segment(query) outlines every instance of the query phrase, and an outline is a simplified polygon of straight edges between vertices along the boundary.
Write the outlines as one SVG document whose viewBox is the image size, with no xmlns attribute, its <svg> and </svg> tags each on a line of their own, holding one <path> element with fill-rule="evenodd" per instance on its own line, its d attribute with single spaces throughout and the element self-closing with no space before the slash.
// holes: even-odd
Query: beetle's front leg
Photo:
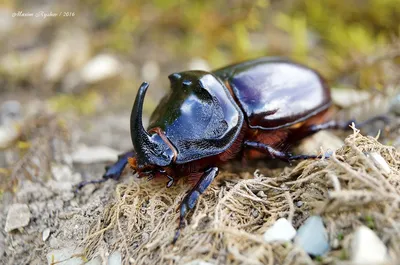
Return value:
<svg viewBox="0 0 400 265">
<path fill-rule="evenodd" d="M 272 147 L 266 144 L 260 142 L 246 141 L 244 143 L 245 147 L 250 148 L 256 149 L 262 151 L 268 155 L 272 158 L 277 158 L 286 162 L 288 162 L 296 160 L 300 160 L 311 159 L 319 158 L 322 156 L 312 155 L 293 155 L 289 153 L 280 151 L 275 149 Z M 325 157 L 327 157 L 326 154 Z"/>
<path fill-rule="evenodd" d="M 128 162 L 128 158 L 132 157 L 136 156 L 135 155 L 134 151 L 129 151 L 118 156 L 118 160 L 113 164 L 110 166 L 108 166 L 107 165 L 105 174 L 103 175 L 103 179 L 107 179 L 105 180 L 111 179 L 118 180 L 126 166 Z"/>
<path fill-rule="evenodd" d="M 128 162 L 128 157 L 132 157 L 135 155 L 134 151 L 129 151 L 118 156 L 118 160 L 113 164 L 111 165 L 106 167 L 106 171 L 102 177 L 102 179 L 93 180 L 89 181 L 83 181 L 77 185 L 77 191 L 88 184 L 101 183 L 106 181 L 110 179 L 118 180 L 126 166 Z"/>
<path fill-rule="evenodd" d="M 172 244 L 173 242 L 174 245 L 180 234 L 180 230 L 184 227 L 186 214 L 192 209 L 194 208 L 199 197 L 206 189 L 210 185 L 217 175 L 218 175 L 219 171 L 218 167 L 211 167 L 206 170 L 200 178 L 194 187 L 190 190 L 181 203 L 180 208 L 180 214 L 179 225 L 175 235 Z"/>
</svg>

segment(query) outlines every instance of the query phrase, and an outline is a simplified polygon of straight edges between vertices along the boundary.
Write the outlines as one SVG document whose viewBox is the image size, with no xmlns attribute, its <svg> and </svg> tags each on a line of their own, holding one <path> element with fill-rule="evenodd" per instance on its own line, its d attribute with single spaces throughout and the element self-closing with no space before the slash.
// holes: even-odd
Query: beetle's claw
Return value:
<svg viewBox="0 0 400 265">
<path fill-rule="evenodd" d="M 183 225 L 180 224 L 183 224 L 183 221 L 180 221 L 179 223 L 179 227 L 177 228 L 175 232 L 174 239 L 172 241 L 172 245 L 176 245 L 175 244 L 179 237 L 181 233 L 181 228 L 183 228 Z"/>
<path fill-rule="evenodd" d="M 178 228 L 176 231 L 175 235 L 173 239 L 172 243 L 174 246 L 176 242 L 179 237 L 180 233 L 180 229 Z"/>
<path fill-rule="evenodd" d="M 180 215 L 178 228 L 176 230 L 172 243 L 174 245 L 179 237 L 181 229 L 183 229 L 185 225 L 185 217 L 188 211 L 188 205 L 184 202 L 183 201 L 180 207 Z"/>
<path fill-rule="evenodd" d="M 75 193 L 76 193 L 85 186 L 89 184 L 95 184 L 104 182 L 108 180 L 108 179 L 103 178 L 101 179 L 94 180 L 88 181 L 83 181 L 77 184 L 75 189 Z"/>
<path fill-rule="evenodd" d="M 169 188 L 174 184 L 174 178 L 168 175 L 167 176 L 167 177 L 169 180 L 167 183 L 166 187 Z"/>
</svg>

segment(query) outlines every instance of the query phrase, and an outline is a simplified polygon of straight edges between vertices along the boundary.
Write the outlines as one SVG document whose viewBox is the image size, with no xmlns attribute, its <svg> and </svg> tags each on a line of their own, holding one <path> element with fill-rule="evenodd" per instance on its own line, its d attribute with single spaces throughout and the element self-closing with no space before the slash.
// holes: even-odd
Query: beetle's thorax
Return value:
<svg viewBox="0 0 400 265">
<path fill-rule="evenodd" d="M 233 143 L 240 131 L 243 121 L 243 115 L 233 98 L 231 94 L 220 79 L 211 73 L 200 71 L 189 71 L 170 75 L 171 89 L 162 100 L 151 116 L 149 128 L 160 128 L 165 134 L 167 141 L 176 151 L 175 164 L 182 164 L 219 154 L 226 150 Z"/>
</svg>

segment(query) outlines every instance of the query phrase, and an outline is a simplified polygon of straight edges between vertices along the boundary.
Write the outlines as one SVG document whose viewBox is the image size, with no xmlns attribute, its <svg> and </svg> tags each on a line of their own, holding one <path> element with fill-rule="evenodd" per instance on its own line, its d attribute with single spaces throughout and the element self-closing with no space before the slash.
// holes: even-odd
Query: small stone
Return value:
<svg viewBox="0 0 400 265">
<path fill-rule="evenodd" d="M 300 208 L 303 204 L 303 202 L 301 201 L 297 201 L 296 204 L 296 206 Z"/>
<path fill-rule="evenodd" d="M 338 249 L 340 245 L 340 243 L 338 239 L 336 238 L 334 238 L 332 244 L 332 248 L 334 249 Z"/>
<path fill-rule="evenodd" d="M 49 244 L 50 248 L 55 249 L 56 249 L 60 248 L 63 244 L 64 242 L 62 240 L 58 239 L 55 237 L 51 237 L 49 240 Z"/>
<path fill-rule="evenodd" d="M 386 161 L 379 153 L 375 152 L 372 152 L 368 154 L 368 155 L 373 162 L 376 167 L 381 170 L 385 173 L 388 174 L 391 172 L 391 168 L 390 167 Z"/>
<path fill-rule="evenodd" d="M 49 265 L 55 264 L 62 265 L 80 265 L 84 263 L 83 257 L 82 253 L 84 252 L 83 248 L 77 248 L 72 247 L 68 248 L 65 248 L 57 250 L 53 250 L 47 254 L 47 260 Z"/>
<path fill-rule="evenodd" d="M 108 265 L 118 265 L 122 264 L 122 262 L 121 253 L 117 251 L 115 252 L 113 252 L 108 258 Z"/>
<path fill-rule="evenodd" d="M 73 184 L 70 182 L 62 182 L 53 180 L 49 180 L 46 184 L 46 185 L 51 191 L 55 193 L 62 194 L 66 192 L 71 191 L 73 187 Z"/>
<path fill-rule="evenodd" d="M 95 57 L 88 62 L 83 68 L 80 73 L 80 76 L 85 83 L 96 83 L 119 75 L 121 71 L 121 67 L 120 63 L 114 56 L 106 54 L 100 54 Z"/>
<path fill-rule="evenodd" d="M 326 152 L 329 150 L 331 151 L 335 151 L 336 150 L 344 145 L 344 141 L 340 138 L 331 132 L 329 131 L 321 131 L 317 133 L 301 141 L 301 142 L 298 147 L 301 153 L 310 154 L 314 154 L 320 152 L 321 148 Z"/>
<path fill-rule="evenodd" d="M 361 226 L 357 228 L 357 229 L 352 240 L 351 245 L 351 259 L 353 263 L 358 264 L 386 264 L 389 260 L 386 247 L 383 243 L 378 237 L 372 230 L 365 226 Z"/>
<path fill-rule="evenodd" d="M 6 221 L 5 230 L 7 232 L 9 232 L 15 229 L 21 228 L 27 226 L 29 223 L 31 215 L 29 208 L 26 204 L 13 204 L 10 208 L 8 212 Z"/>
<path fill-rule="evenodd" d="M 96 146 L 90 147 L 82 146 L 72 154 L 72 160 L 74 163 L 78 163 L 87 164 L 105 162 L 116 161 L 118 157 L 119 152 L 115 150 L 108 147 L 102 146 Z"/>
<path fill-rule="evenodd" d="M 390 111 L 394 113 L 395 114 L 400 116 L 400 94 L 398 94 L 390 103 Z"/>
<path fill-rule="evenodd" d="M 7 9 L 7 5 L 0 7 L 0 37 L 6 36 L 12 29 L 15 23 L 16 23 L 16 19 L 11 16 L 10 14 L 12 14 L 13 10 L 8 8 Z"/>
<path fill-rule="evenodd" d="M 55 180 L 60 181 L 69 181 L 72 175 L 72 171 L 69 166 L 63 165 L 52 165 L 51 167 L 51 171 L 53 176 Z"/>
<path fill-rule="evenodd" d="M 43 74 L 45 79 L 51 81 L 56 81 L 62 74 L 70 57 L 74 51 L 71 51 L 70 47 L 70 43 L 69 43 L 63 39 L 59 39 L 53 43 L 49 53 L 47 62 L 44 67 Z"/>
<path fill-rule="evenodd" d="M 349 108 L 357 104 L 369 99 L 371 96 L 369 92 L 352 89 L 344 88 L 333 88 L 331 91 L 332 99 L 335 104 L 343 108 Z"/>
<path fill-rule="evenodd" d="M 156 79 L 159 76 L 160 72 L 159 64 L 155 61 L 148 61 L 146 62 L 145 62 L 141 70 L 141 74 L 142 78 L 143 79 L 147 81 L 152 81 Z"/>
<path fill-rule="evenodd" d="M 328 252 L 330 248 L 328 240 L 328 236 L 321 217 L 319 216 L 310 216 L 305 222 L 297 231 L 297 235 L 295 239 L 295 243 L 301 247 L 309 254 L 315 256 L 321 256 Z"/>
<path fill-rule="evenodd" d="M 267 198 L 267 194 L 264 193 L 264 191 L 259 191 L 257 194 L 258 197 L 266 199 L 264 198 Z"/>
<path fill-rule="evenodd" d="M 295 230 L 290 222 L 284 218 L 280 218 L 265 232 L 263 236 L 265 241 L 269 243 L 272 242 L 288 242 L 292 240 L 296 235 L 296 230 Z"/>
<path fill-rule="evenodd" d="M 197 57 L 195 58 L 194 58 L 189 62 L 188 69 L 191 70 L 198 70 L 209 71 L 211 70 L 210 66 L 207 61 L 201 58 Z"/>
<path fill-rule="evenodd" d="M 142 244 L 144 244 L 148 242 L 150 237 L 151 236 L 147 233 L 146 232 L 142 233 Z"/>
<path fill-rule="evenodd" d="M 49 238 L 50 234 L 50 230 L 51 229 L 47 228 L 43 231 L 42 236 L 42 240 L 45 241 Z"/>
<path fill-rule="evenodd" d="M 15 100 L 9 100 L 4 102 L 1 106 L 0 113 L 0 124 L 4 125 L 8 125 L 11 124 L 16 121 L 21 119 L 22 114 L 21 113 L 21 103 Z"/>
<path fill-rule="evenodd" d="M 89 55 L 89 38 L 85 32 L 81 29 L 77 27 L 72 28 L 61 28 L 57 34 L 55 39 L 52 44 L 48 56 L 47 61 L 43 69 L 44 79 L 51 81 L 57 81 L 64 75 L 65 71 L 72 67 L 80 67 L 88 59 Z"/>
<path fill-rule="evenodd" d="M 20 134 L 20 130 L 18 130 L 17 126 L 10 124 L 12 125 L 4 126 L 0 126 L 0 149 L 4 149 L 11 145 L 19 136 Z"/>
<path fill-rule="evenodd" d="M 257 218 L 259 215 L 259 213 L 257 209 L 253 209 L 252 208 L 251 213 L 254 218 Z"/>
<path fill-rule="evenodd" d="M 65 75 L 65 76 L 62 81 L 61 85 L 61 89 L 63 92 L 70 93 L 77 91 L 84 86 L 84 83 L 80 75 L 80 72 L 77 70 L 73 71 L 72 71 Z"/>
</svg>

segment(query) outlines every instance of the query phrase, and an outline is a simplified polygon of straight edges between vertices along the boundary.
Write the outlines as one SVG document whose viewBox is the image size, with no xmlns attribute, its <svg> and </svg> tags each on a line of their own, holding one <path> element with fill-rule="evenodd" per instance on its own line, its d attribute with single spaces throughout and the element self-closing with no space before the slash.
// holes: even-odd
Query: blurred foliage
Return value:
<svg viewBox="0 0 400 265">
<path fill-rule="evenodd" d="M 100 25 L 108 25 L 112 33 L 108 41 L 109 46 L 121 51 L 127 51 L 135 50 L 135 45 L 139 45 L 141 39 L 148 38 L 174 53 L 183 56 L 194 56 L 206 58 L 213 64 L 220 64 L 227 61 L 227 55 L 232 55 L 237 59 L 248 59 L 250 54 L 254 56 L 257 52 L 251 50 L 251 44 L 248 35 L 249 31 L 263 29 L 262 19 L 263 13 L 269 6 L 269 1 L 262 0 L 254 1 L 224 1 L 180 0 L 165 1 L 161 0 L 141 1 L 125 1 L 111 2 L 107 0 L 98 1 L 87 0 L 94 8 Z M 260 56 L 266 52 L 259 51 Z"/>
<path fill-rule="evenodd" d="M 99 94 L 95 91 L 90 90 L 78 96 L 74 95 L 60 94 L 49 99 L 49 103 L 52 108 L 56 111 L 60 112 L 64 112 L 71 109 L 71 105 L 73 108 L 78 114 L 89 115 L 95 113 L 96 107 L 99 104 L 101 104 L 101 98 Z"/>
<path fill-rule="evenodd" d="M 149 61 L 156 62 L 160 75 L 151 80 L 154 87 L 165 87 L 164 78 L 172 71 L 185 70 L 194 58 L 205 59 L 213 69 L 236 62 L 263 56 L 281 56 L 288 57 L 317 69 L 334 86 L 341 86 L 386 92 L 386 88 L 400 85 L 400 9 L 399 0 L 349 0 L 345 1 L 329 0 L 231 0 L 215 1 L 193 0 L 148 0 L 128 1 L 90 0 L 63 2 L 54 0 L 54 10 L 73 10 L 78 14 L 74 18 L 46 20 L 48 24 L 43 23 L 40 34 L 19 33 L 26 26 L 22 18 L 13 20 L 22 23 L 13 30 L 18 33 L 7 38 L 5 43 L 15 43 L 17 38 L 24 49 L 10 49 L 1 61 L 8 73 L 0 72 L 5 87 L 35 87 L 54 92 L 60 91 L 69 95 L 57 95 L 49 101 L 55 109 L 62 112 L 72 107 L 80 113 L 89 114 L 97 112 L 109 94 L 101 96 L 110 89 L 119 97 L 109 96 L 121 105 L 122 93 L 126 93 L 126 99 L 130 101 L 132 87 L 136 87 L 143 78 L 143 66 Z M 80 27 L 90 40 L 87 58 L 100 53 L 110 53 L 123 63 L 123 83 L 102 83 L 95 89 L 85 83 L 73 96 L 70 90 L 63 90 L 62 85 L 69 73 L 80 71 L 79 67 L 65 66 L 60 79 L 51 83 L 43 77 L 43 68 L 60 29 Z M 39 5 L 41 1 L 5 1 L 5 6 L 12 6 L 12 9 L 29 11 L 35 3 Z M 158 100 L 151 101 L 152 93 L 148 94 L 152 106 L 145 105 L 145 112 L 152 109 Z M 25 43 L 31 43 L 28 49 L 24 51 Z M 31 36 L 38 39 L 26 41 Z M 126 71 L 130 66 L 133 71 Z"/>
<path fill-rule="evenodd" d="M 118 1 L 118 2 L 86 0 L 94 8 L 99 24 L 109 29 L 111 33 L 105 44 L 119 51 L 134 51 L 142 39 L 148 39 L 170 51 L 174 56 L 189 57 L 201 57 L 207 59 L 215 68 L 231 62 L 267 55 L 284 55 L 320 69 L 328 79 L 337 81 L 347 73 L 359 71 L 358 87 L 366 88 L 382 86 L 382 64 L 374 62 L 365 65 L 366 58 L 382 52 L 399 36 L 400 28 L 398 21 L 400 14 L 400 6 L 398 0 L 357 0 L 339 1 L 335 0 L 275 1 L 262 0 L 252 1 L 217 1 L 187 0 Z M 398 57 L 398 52 L 389 59 Z"/>
</svg>

